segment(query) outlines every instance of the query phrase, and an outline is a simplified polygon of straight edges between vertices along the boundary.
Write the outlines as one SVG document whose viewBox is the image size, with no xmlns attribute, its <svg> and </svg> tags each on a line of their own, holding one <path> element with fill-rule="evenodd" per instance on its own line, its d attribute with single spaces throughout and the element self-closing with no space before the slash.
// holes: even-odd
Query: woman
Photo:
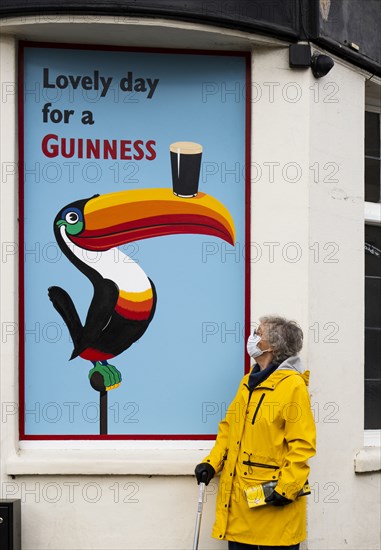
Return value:
<svg viewBox="0 0 381 550">
<path fill-rule="evenodd" d="M 220 425 L 215 445 L 208 456 L 195 469 L 197 480 L 208 484 L 215 474 L 221 472 L 215 523 L 212 534 L 216 538 L 229 541 L 229 550 L 299 549 L 299 543 L 306 538 L 306 496 L 298 496 L 307 481 L 309 470 L 307 460 L 315 454 L 315 425 L 310 405 L 308 390 L 309 371 L 304 371 L 298 353 L 302 349 L 303 333 L 296 323 L 280 317 L 268 316 L 260 318 L 259 328 L 248 338 L 247 351 L 256 362 L 250 374 L 245 375 L 236 395 Z M 267 504 L 249 508 L 245 490 L 270 481 L 277 482 L 275 489 L 266 499 Z"/>
</svg>

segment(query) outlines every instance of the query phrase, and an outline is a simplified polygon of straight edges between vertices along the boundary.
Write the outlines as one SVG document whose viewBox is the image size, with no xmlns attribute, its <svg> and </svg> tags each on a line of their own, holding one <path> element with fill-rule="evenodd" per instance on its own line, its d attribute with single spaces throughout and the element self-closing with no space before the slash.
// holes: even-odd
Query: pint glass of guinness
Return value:
<svg viewBox="0 0 381 550">
<path fill-rule="evenodd" d="M 198 187 L 200 171 L 202 151 L 202 145 L 192 142 L 177 142 L 170 145 L 170 152 L 172 173 L 173 189 L 173 193 L 178 196 L 184 198 L 188 198 L 195 197 L 198 192 Z"/>
</svg>

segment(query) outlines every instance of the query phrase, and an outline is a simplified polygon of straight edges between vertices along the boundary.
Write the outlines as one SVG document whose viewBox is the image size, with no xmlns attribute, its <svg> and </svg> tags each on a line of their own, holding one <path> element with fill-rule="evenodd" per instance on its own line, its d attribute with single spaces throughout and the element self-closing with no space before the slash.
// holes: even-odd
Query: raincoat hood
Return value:
<svg viewBox="0 0 381 550">
<path fill-rule="evenodd" d="M 304 368 L 304 367 L 299 356 L 295 355 L 288 358 L 279 365 L 275 372 L 282 370 L 293 371 L 296 373 L 301 375 L 306 385 L 308 386 L 310 372 Z"/>
<path fill-rule="evenodd" d="M 295 355 L 290 357 L 285 360 L 279 365 L 277 370 L 281 369 L 284 370 L 294 370 L 300 374 L 302 374 L 305 370 L 304 366 L 303 366 L 299 356 Z"/>
</svg>

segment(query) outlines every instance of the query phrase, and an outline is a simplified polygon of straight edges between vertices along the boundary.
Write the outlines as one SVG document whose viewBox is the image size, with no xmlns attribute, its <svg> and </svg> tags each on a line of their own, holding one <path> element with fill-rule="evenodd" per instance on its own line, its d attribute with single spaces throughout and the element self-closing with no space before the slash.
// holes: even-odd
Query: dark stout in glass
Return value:
<svg viewBox="0 0 381 550">
<path fill-rule="evenodd" d="M 177 142 L 170 145 L 170 152 L 172 173 L 173 193 L 178 196 L 184 198 L 188 198 L 195 197 L 198 192 L 198 187 L 202 153 L 202 145 L 192 142 Z"/>
</svg>

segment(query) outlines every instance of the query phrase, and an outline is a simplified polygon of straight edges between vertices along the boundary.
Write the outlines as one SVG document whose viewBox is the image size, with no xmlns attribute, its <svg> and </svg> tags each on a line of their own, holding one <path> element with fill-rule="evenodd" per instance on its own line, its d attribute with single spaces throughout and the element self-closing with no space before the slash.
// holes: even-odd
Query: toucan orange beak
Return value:
<svg viewBox="0 0 381 550">
<path fill-rule="evenodd" d="M 73 242 L 83 249 L 104 251 L 131 242 L 143 239 L 174 234 L 203 234 L 220 238 L 231 244 L 235 243 L 235 232 L 233 219 L 225 206 L 212 196 L 200 192 L 196 197 L 184 199 L 174 195 L 171 189 L 165 188 L 150 188 L 144 189 L 122 191 L 98 196 L 90 199 L 84 206 L 84 230 L 78 235 L 69 237 Z"/>
</svg>

